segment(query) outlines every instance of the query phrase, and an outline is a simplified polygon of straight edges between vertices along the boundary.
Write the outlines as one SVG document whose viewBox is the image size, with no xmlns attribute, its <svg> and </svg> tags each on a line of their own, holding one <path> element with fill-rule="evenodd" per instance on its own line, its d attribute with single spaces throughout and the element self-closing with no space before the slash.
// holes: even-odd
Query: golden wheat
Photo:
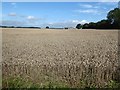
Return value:
<svg viewBox="0 0 120 90">
<path fill-rule="evenodd" d="M 88 87 L 91 86 L 101 87 L 105 87 L 110 80 L 115 80 L 119 79 L 118 70 L 119 66 L 118 55 L 118 31 L 116 30 L 60 30 L 30 29 L 3 29 L 3 43 L 2 45 L 3 49 L 2 54 L 3 52 L 3 65 L 2 63 L 3 69 L 3 79 L 6 79 L 11 76 L 19 76 L 25 79 L 25 80 L 29 80 L 35 83 L 39 83 L 41 85 L 49 81 L 52 82 L 62 82 L 66 84 L 70 87 L 86 87 L 84 84 Z M 3 87 L 7 87 L 4 84 Z"/>
</svg>

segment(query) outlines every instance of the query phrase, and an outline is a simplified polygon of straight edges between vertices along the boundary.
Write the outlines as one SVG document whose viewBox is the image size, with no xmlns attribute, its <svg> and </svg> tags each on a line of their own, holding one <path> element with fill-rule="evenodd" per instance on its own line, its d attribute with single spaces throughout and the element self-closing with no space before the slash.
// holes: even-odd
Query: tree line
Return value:
<svg viewBox="0 0 120 90">
<path fill-rule="evenodd" d="M 86 23 L 82 25 L 83 24 L 77 24 L 76 28 L 78 29 L 82 29 L 80 28 L 85 29 L 120 29 L 120 9 L 119 8 L 115 8 L 114 10 L 109 11 L 107 15 L 107 19 L 104 19 L 95 23 L 95 22 Z"/>
<path fill-rule="evenodd" d="M 41 29 L 41 27 L 29 27 L 17 26 L 0 26 L 0 27 L 5 28 L 36 28 Z"/>
</svg>

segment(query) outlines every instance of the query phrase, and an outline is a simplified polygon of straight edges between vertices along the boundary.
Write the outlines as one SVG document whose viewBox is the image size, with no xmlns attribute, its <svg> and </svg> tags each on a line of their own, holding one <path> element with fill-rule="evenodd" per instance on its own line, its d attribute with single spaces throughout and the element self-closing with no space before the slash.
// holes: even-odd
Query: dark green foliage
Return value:
<svg viewBox="0 0 120 90">
<path fill-rule="evenodd" d="M 45 83 L 41 84 L 40 83 L 38 84 L 39 83 L 34 83 L 31 81 L 29 81 L 23 78 L 19 77 L 10 77 L 5 80 L 2 80 L 3 88 L 2 86 L 3 89 L 8 88 L 19 88 L 17 89 L 22 88 L 27 88 L 25 89 L 32 88 L 30 89 L 34 88 L 32 89 L 37 88 L 68 88 L 68 87 L 65 83 L 57 82 L 53 82 L 49 81 Z"/>
<path fill-rule="evenodd" d="M 83 29 L 88 29 L 89 28 L 89 24 L 87 23 L 86 22 L 83 26 Z"/>
<path fill-rule="evenodd" d="M 89 28 L 93 28 L 94 29 L 96 25 L 96 23 L 92 22 L 89 23 Z"/>
<path fill-rule="evenodd" d="M 67 86 L 68 85 L 64 83 L 52 82 L 49 81 L 43 84 L 34 83 L 30 81 L 27 80 L 27 81 L 24 79 L 19 77 L 15 77 L 13 78 L 9 77 L 9 78 L 6 79 L 8 80 L 3 80 L 2 84 L 3 82 L 3 88 L 2 86 L 3 89 L 8 88 L 10 89 L 11 88 L 15 89 L 14 88 L 20 89 L 24 88 L 29 89 L 27 88 L 32 89 L 46 89 L 44 88 L 53 89 L 57 88 L 55 89 L 60 88 L 69 88 L 71 87 Z M 96 86 L 91 84 L 91 85 L 88 86 L 86 82 L 83 80 L 82 82 L 81 80 L 79 84 L 81 84 L 77 87 L 86 89 L 89 88 L 87 89 L 97 90 L 95 89 L 100 88 Z M 112 88 L 110 89 L 115 88 L 117 88 L 115 89 L 120 88 L 120 83 L 116 82 L 117 81 L 110 80 L 105 87 L 106 88 Z"/>
<path fill-rule="evenodd" d="M 120 30 L 120 9 L 119 8 L 115 8 L 115 9 L 110 11 L 107 16 L 108 21 L 112 24 L 112 28 L 119 28 Z"/>
<path fill-rule="evenodd" d="M 68 29 L 66 26 L 65 29 Z"/>
<path fill-rule="evenodd" d="M 81 29 L 82 27 L 81 23 L 80 25 L 79 23 L 76 27 L 77 29 Z"/>
<path fill-rule="evenodd" d="M 96 23 L 96 28 L 94 29 L 110 29 L 111 27 L 111 25 L 109 21 L 107 20 L 102 20 Z"/>
<path fill-rule="evenodd" d="M 48 25 L 47 27 L 46 25 L 46 29 L 49 29 Z"/>
</svg>

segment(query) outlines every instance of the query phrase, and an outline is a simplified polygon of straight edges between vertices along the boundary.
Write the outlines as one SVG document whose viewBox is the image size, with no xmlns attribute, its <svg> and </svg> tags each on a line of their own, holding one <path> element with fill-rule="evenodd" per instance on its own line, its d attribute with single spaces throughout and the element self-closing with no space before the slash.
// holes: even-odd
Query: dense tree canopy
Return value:
<svg viewBox="0 0 120 90">
<path fill-rule="evenodd" d="M 87 23 L 85 23 L 82 28 L 84 29 L 88 29 L 89 28 L 89 24 Z"/>
<path fill-rule="evenodd" d="M 110 11 L 107 16 L 107 18 L 114 28 L 120 28 L 120 9 L 119 8 L 115 8 L 115 9 Z"/>
<path fill-rule="evenodd" d="M 111 27 L 111 25 L 109 21 L 107 20 L 102 20 L 96 23 L 96 29 L 110 29 Z"/>
<path fill-rule="evenodd" d="M 80 25 L 79 23 L 76 27 L 77 29 L 81 29 L 82 27 L 81 23 Z"/>
<path fill-rule="evenodd" d="M 49 29 L 49 26 L 46 26 L 46 29 Z"/>
</svg>

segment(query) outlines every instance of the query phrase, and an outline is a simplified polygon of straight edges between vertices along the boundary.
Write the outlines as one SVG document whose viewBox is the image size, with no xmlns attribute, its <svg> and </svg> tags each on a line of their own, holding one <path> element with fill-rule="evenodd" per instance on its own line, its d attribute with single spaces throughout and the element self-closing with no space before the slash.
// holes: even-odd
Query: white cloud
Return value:
<svg viewBox="0 0 120 90">
<path fill-rule="evenodd" d="M 99 12 L 98 10 L 92 9 L 86 9 L 84 10 L 76 10 L 76 12 L 83 13 L 94 13 L 95 14 Z"/>
<path fill-rule="evenodd" d="M 30 16 L 16 14 L 15 12 L 12 12 L 7 15 L 9 16 L 15 16 L 19 17 L 23 19 L 26 19 L 30 21 L 34 21 L 37 20 L 42 19 L 44 18 L 39 18 L 32 16 L 28 15 Z"/>
<path fill-rule="evenodd" d="M 11 16 L 17 16 L 17 14 L 13 12 L 12 12 L 7 15 Z"/>
<path fill-rule="evenodd" d="M 101 2 L 118 2 L 120 0 L 98 0 Z"/>
<path fill-rule="evenodd" d="M 80 7 L 88 8 L 92 8 L 93 6 L 89 4 L 80 4 Z"/>
<path fill-rule="evenodd" d="M 20 21 L 10 20 L 3 20 L 2 23 L 2 25 L 13 26 L 24 26 L 28 24 L 24 21 Z"/>
<path fill-rule="evenodd" d="M 10 4 L 15 8 L 16 8 L 16 4 L 17 3 L 13 2 Z"/>
<path fill-rule="evenodd" d="M 80 7 L 88 9 L 97 9 L 102 8 L 96 4 L 97 5 L 85 4 L 79 4 Z"/>
<path fill-rule="evenodd" d="M 34 16 L 26 16 L 25 19 L 26 17 L 26 21 L 29 25 L 34 26 L 38 25 L 39 27 L 40 19 L 42 22 L 42 18 L 38 18 Z"/>
<path fill-rule="evenodd" d="M 82 21 L 78 20 L 72 20 L 72 23 L 78 24 L 79 23 L 81 24 L 90 23 L 86 20 L 80 20 Z"/>
<path fill-rule="evenodd" d="M 107 11 L 104 7 L 103 9 L 84 9 L 74 10 L 74 12 L 75 12 L 83 14 L 92 14 L 96 15 L 107 14 L 108 10 Z"/>
<path fill-rule="evenodd" d="M 77 20 L 72 20 L 73 23 L 79 23 L 81 21 Z"/>
<path fill-rule="evenodd" d="M 40 18 L 33 16 L 27 16 L 26 19 L 30 21 L 36 21 L 43 20 L 45 18 Z"/>
<path fill-rule="evenodd" d="M 2 22 L 2 25 L 7 25 L 7 26 L 36 26 L 37 25 L 39 26 L 41 22 L 43 22 L 45 20 L 45 18 L 39 18 L 39 17 L 35 17 L 35 16 L 29 15 L 27 16 L 27 15 L 20 15 L 20 14 L 16 14 L 15 12 L 8 13 L 7 15 L 4 15 L 4 17 Z M 16 17 L 16 19 L 11 19 L 11 17 Z M 4 19 L 7 17 L 9 18 L 9 20 Z M 10 18 L 9 17 L 10 17 Z M 41 21 L 40 21 L 41 20 Z"/>
<path fill-rule="evenodd" d="M 34 20 L 37 19 L 33 16 L 27 16 L 27 19 L 30 20 Z"/>
<path fill-rule="evenodd" d="M 87 20 L 82 20 L 80 23 L 82 24 L 89 23 Z"/>
<path fill-rule="evenodd" d="M 11 5 L 16 5 L 16 3 L 12 2 Z"/>
</svg>

